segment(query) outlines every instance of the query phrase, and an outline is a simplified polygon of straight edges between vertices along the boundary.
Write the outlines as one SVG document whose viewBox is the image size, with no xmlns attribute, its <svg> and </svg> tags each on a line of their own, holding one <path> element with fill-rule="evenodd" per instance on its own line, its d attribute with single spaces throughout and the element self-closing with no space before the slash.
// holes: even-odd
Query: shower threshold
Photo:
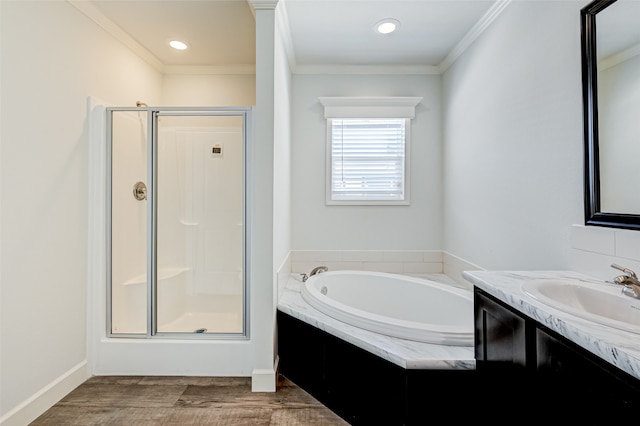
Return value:
<svg viewBox="0 0 640 426">
<path fill-rule="evenodd" d="M 239 315 L 232 313 L 218 313 L 196 312 L 187 312 L 170 322 L 164 324 L 158 327 L 158 332 L 168 332 L 205 333 L 209 334 L 214 333 L 242 333 L 242 319 Z"/>
</svg>

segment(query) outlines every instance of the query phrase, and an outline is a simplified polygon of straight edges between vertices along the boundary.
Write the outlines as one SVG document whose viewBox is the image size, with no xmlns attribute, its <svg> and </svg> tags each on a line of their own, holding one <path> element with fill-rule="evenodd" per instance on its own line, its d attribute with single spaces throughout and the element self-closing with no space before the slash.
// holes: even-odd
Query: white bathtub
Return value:
<svg viewBox="0 0 640 426">
<path fill-rule="evenodd" d="M 333 318 L 360 328 L 386 335 L 416 341 L 446 345 L 473 346 L 473 297 L 471 291 L 423 279 L 394 274 L 362 271 L 329 271 L 310 277 L 302 286 L 301 293 L 304 300 L 314 308 Z"/>
</svg>

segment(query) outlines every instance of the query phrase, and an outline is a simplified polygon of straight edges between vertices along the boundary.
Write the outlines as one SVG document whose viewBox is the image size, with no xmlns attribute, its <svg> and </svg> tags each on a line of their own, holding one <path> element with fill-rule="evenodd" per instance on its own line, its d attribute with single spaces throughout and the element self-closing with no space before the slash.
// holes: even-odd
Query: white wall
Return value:
<svg viewBox="0 0 640 426">
<path fill-rule="evenodd" d="M 161 105 L 170 106 L 254 106 L 256 101 L 256 76 L 252 74 L 241 75 L 219 74 L 192 75 L 188 74 L 168 74 L 163 77 Z"/>
<path fill-rule="evenodd" d="M 4 0 L 0 2 L 1 14 L 2 63 L 1 118 L 2 161 L 0 171 L 2 215 L 1 230 L 1 255 L 0 396 L 0 420 L 5 424 L 26 424 L 32 419 L 22 417 L 20 409 L 27 405 L 46 408 L 62 396 L 58 392 L 69 390 L 86 378 L 86 284 L 87 280 L 88 168 L 87 97 L 94 96 L 112 104 L 133 105 L 139 98 L 150 104 L 159 101 L 162 79 L 155 70 L 98 27 L 69 3 L 62 1 L 18 1 Z M 55 383 L 59 386 L 48 392 L 46 387 Z"/>
<path fill-rule="evenodd" d="M 293 250 L 424 250 L 441 249 L 443 244 L 442 223 L 442 204 L 440 106 L 441 101 L 440 76 L 410 75 L 295 75 L 293 81 L 292 144 L 292 244 Z M 416 109 L 416 115 L 411 124 L 411 206 L 325 206 L 326 121 L 323 108 L 317 98 L 324 96 L 401 96 L 424 97 Z"/>
<path fill-rule="evenodd" d="M 568 269 L 570 256 L 570 226 L 575 223 L 583 223 L 582 176 L 582 112 L 579 11 L 587 1 L 515 1 L 510 3 L 500 16 L 443 76 L 445 232 L 446 251 L 486 269 Z"/>
<path fill-rule="evenodd" d="M 292 76 L 288 60 L 288 41 L 282 9 L 278 8 L 276 12 L 276 28 L 274 48 L 275 58 L 274 89 L 274 176 L 273 180 L 274 190 L 274 215 L 273 219 L 274 239 L 273 266 L 274 271 L 280 271 L 282 275 L 277 278 L 277 291 L 287 280 L 289 269 L 289 254 L 291 250 L 291 203 L 292 199 L 291 190 L 291 125 L 292 97 Z M 276 301 L 279 293 L 276 291 Z"/>
</svg>

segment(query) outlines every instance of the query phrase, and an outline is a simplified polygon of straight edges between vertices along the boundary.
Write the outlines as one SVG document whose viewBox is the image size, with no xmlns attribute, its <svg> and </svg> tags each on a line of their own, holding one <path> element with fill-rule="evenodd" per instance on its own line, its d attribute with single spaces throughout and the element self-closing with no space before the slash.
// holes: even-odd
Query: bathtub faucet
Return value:
<svg viewBox="0 0 640 426">
<path fill-rule="evenodd" d="M 313 268 L 308 276 L 306 274 L 302 274 L 302 281 L 305 282 L 310 277 L 318 274 L 324 272 L 328 271 L 328 267 L 324 266 L 319 266 L 314 268 Z"/>
</svg>

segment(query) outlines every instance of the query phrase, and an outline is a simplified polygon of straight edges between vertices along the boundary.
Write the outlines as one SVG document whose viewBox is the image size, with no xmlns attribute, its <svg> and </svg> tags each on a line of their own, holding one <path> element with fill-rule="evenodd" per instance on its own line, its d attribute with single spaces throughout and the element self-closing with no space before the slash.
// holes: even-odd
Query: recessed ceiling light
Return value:
<svg viewBox="0 0 640 426">
<path fill-rule="evenodd" d="M 175 49 L 180 50 L 185 50 L 189 47 L 187 44 L 187 43 L 177 40 L 171 40 L 169 43 L 169 45 Z"/>
<path fill-rule="evenodd" d="M 389 34 L 397 30 L 400 26 L 400 22 L 396 19 L 388 18 L 389 19 L 384 19 L 376 23 L 374 27 L 375 31 L 381 34 Z"/>
</svg>

